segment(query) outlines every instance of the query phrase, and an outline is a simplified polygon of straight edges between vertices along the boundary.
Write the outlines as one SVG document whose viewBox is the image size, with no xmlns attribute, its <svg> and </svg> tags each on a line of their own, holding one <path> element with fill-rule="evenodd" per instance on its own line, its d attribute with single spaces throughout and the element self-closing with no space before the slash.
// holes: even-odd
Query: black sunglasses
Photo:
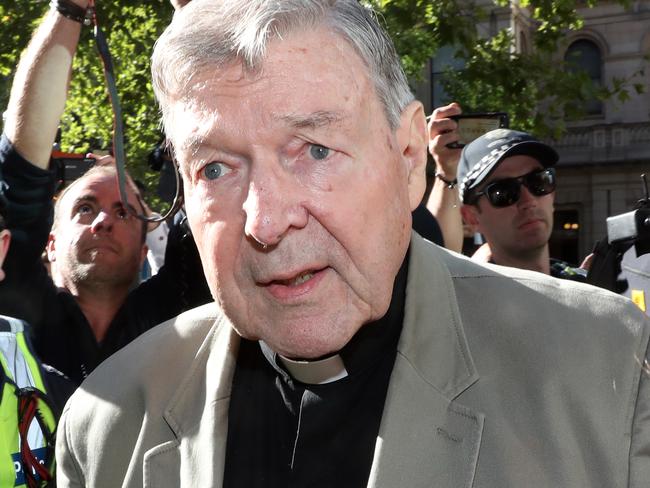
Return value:
<svg viewBox="0 0 650 488">
<path fill-rule="evenodd" d="M 492 206 L 498 208 L 508 207 L 516 203 L 520 199 L 521 193 L 521 185 L 525 186 L 532 195 L 539 197 L 552 193 L 556 187 L 555 168 L 548 168 L 541 170 L 537 170 L 516 178 L 507 178 L 495 181 L 489 184 L 481 191 L 476 193 L 471 204 L 475 204 L 481 196 L 485 195 Z"/>
</svg>

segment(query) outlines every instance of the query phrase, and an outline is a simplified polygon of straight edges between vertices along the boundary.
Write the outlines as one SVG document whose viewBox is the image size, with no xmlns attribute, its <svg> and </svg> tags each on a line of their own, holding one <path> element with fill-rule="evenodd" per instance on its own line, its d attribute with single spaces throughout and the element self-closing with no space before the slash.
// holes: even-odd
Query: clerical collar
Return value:
<svg viewBox="0 0 650 488">
<path fill-rule="evenodd" d="M 264 342 L 260 340 L 260 347 L 268 362 L 286 379 L 292 378 L 304 384 L 323 385 L 331 383 L 362 372 L 373 366 L 387 349 L 396 347 L 402 327 L 406 289 L 407 273 L 409 257 L 408 252 L 395 279 L 390 305 L 386 314 L 375 322 L 364 325 L 338 354 L 322 359 L 312 361 L 287 359 L 277 354 Z"/>
<path fill-rule="evenodd" d="M 339 354 L 334 355 L 323 359 L 313 361 L 299 360 L 293 360 L 277 355 L 279 360 L 293 378 L 305 384 L 328 384 L 348 376 L 343 360 Z"/>
</svg>

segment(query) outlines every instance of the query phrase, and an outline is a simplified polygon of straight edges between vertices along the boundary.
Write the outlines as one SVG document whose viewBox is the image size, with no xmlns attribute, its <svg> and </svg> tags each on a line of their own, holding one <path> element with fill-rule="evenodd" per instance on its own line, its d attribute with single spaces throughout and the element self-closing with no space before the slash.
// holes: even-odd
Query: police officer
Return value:
<svg viewBox="0 0 650 488">
<path fill-rule="evenodd" d="M 53 369 L 41 364 L 34 353 L 27 335 L 27 324 L 15 318 L 0 315 L 0 486 L 35 487 L 43 486 L 52 481 L 56 424 L 63 405 L 72 392 L 74 387 L 67 379 Z M 5 228 L 3 200 L 0 195 L 0 281 L 4 278 L 2 264 L 9 248 L 11 236 L 9 230 Z"/>
</svg>

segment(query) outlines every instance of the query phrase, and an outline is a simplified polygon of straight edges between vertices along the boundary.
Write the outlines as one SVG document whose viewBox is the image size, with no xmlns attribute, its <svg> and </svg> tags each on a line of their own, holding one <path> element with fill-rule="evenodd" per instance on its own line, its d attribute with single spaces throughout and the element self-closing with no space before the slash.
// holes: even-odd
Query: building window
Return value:
<svg viewBox="0 0 650 488">
<path fill-rule="evenodd" d="M 568 64 L 570 69 L 574 71 L 583 71 L 588 75 L 594 85 L 598 86 L 602 84 L 602 55 L 600 49 L 594 42 L 585 39 L 581 39 L 572 43 L 567 50 L 565 56 L 565 60 Z M 601 115 L 603 112 L 602 102 L 595 98 L 586 102 L 585 107 L 585 111 L 587 115 Z"/>
<path fill-rule="evenodd" d="M 446 69 L 461 70 L 464 66 L 464 60 L 455 57 L 456 47 L 447 45 L 441 47 L 436 51 L 436 55 L 431 59 L 431 72 L 432 106 L 434 109 L 447 104 L 451 102 L 448 95 L 444 90 L 442 82 Z"/>
</svg>

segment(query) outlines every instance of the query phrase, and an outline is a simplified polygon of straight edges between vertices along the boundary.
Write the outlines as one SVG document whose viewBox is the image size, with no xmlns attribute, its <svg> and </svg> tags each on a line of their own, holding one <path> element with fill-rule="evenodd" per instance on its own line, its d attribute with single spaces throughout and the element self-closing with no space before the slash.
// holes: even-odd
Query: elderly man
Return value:
<svg viewBox="0 0 650 488">
<path fill-rule="evenodd" d="M 648 345 L 648 319 L 625 299 L 602 290 L 525 271 L 482 266 L 443 250 L 410 232 L 410 213 L 422 197 L 428 131 L 421 103 L 414 102 L 391 43 L 371 13 L 354 0 L 290 1 L 194 0 L 178 12 L 156 47 L 153 58 L 154 83 L 185 182 L 188 216 L 215 301 L 152 330 L 108 360 L 81 386 L 67 405 L 57 447 L 59 486 L 125 487 L 148 486 L 366 486 L 381 487 L 644 486 L 650 477 L 650 385 L 641 365 Z"/>
<path fill-rule="evenodd" d="M 140 195 L 128 184 L 126 207 L 120 198 L 114 169 L 97 166 L 71 184 L 57 200 L 52 222 L 52 197 L 55 187 L 55 173 L 48 170 L 52 146 L 65 103 L 72 61 L 80 34 L 81 24 L 74 14 L 74 4 L 64 0 L 52 3 L 53 7 L 46 15 L 21 59 L 13 86 L 3 135 L 0 141 L 0 174 L 9 186 L 5 193 L 10 212 L 6 223 L 13 236 L 13 243 L 6 261 L 6 279 L 0 285 L 0 313 L 24 319 L 33 327 L 34 345 L 43 361 L 54 366 L 78 384 L 103 360 L 144 331 L 194 306 L 207 302 L 209 295 L 193 245 L 183 243 L 173 237 L 167 264 L 159 274 L 138 286 L 138 276 L 146 251 L 145 241 L 146 225 L 132 214 L 143 211 Z M 45 246 L 51 265 L 51 279 L 40 258 Z M 82 11 L 89 1 L 80 0 L 76 8 Z"/>
</svg>

